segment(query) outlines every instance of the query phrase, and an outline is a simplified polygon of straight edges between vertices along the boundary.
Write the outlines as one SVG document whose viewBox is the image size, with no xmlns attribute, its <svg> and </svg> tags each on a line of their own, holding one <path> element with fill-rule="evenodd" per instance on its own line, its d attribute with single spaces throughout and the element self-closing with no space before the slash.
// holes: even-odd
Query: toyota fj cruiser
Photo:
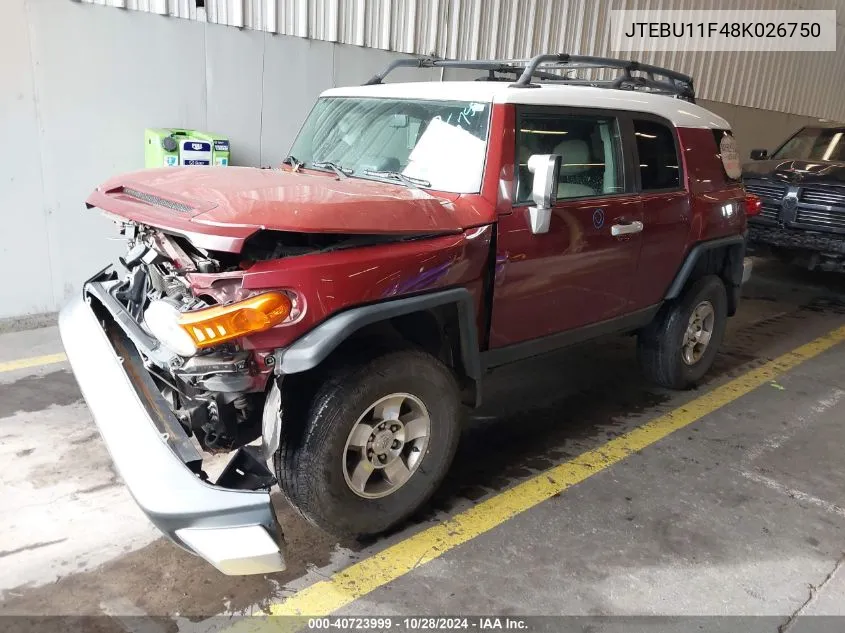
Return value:
<svg viewBox="0 0 845 633">
<path fill-rule="evenodd" d="M 333 533 L 376 534 L 404 520 L 429 498 L 448 470 L 458 441 L 462 405 L 479 405 L 485 374 L 496 367 L 607 334 L 636 333 L 643 370 L 659 384 L 682 389 L 701 379 L 711 364 L 750 268 L 744 257 L 746 216 L 760 207 L 742 188 L 735 146 L 728 122 L 695 104 L 691 78 L 666 69 L 613 59 L 543 54 L 531 60 L 504 62 L 407 60 L 393 64 L 481 69 L 484 80 L 382 84 L 383 73 L 361 87 L 329 89 L 321 96 L 280 168 L 163 168 L 122 175 L 97 188 L 86 201 L 115 220 L 128 244 L 126 255 L 91 278 L 60 316 L 61 335 L 75 375 L 119 471 L 143 511 L 173 541 L 232 575 L 283 570 L 282 537 L 269 499 L 275 482 L 306 518 Z M 234 456 L 214 482 L 203 467 L 203 453 L 232 451 Z"/>
<path fill-rule="evenodd" d="M 789 261 L 799 263 L 811 269 L 818 268 L 845 272 L 845 137 L 845 124 L 820 123 L 802 128 L 769 156 L 766 149 L 753 150 L 751 154 L 752 162 L 744 166 L 744 180 L 746 189 L 762 199 L 762 211 L 749 224 L 749 246 L 760 252 L 769 252 Z"/>
</svg>

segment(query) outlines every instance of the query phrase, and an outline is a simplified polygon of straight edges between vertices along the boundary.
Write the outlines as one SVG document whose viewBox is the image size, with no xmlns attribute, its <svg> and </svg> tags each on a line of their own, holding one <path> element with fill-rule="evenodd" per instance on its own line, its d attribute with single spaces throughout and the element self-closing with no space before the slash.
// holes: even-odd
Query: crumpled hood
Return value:
<svg viewBox="0 0 845 633">
<path fill-rule="evenodd" d="M 370 234 L 433 234 L 457 232 L 489 221 L 476 205 L 455 204 L 460 196 L 454 194 L 432 195 L 423 190 L 402 185 L 350 177 L 338 180 L 334 175 L 239 167 L 188 167 L 144 170 L 113 178 L 97 189 L 87 200 L 87 204 L 135 221 L 180 233 L 201 234 L 237 241 L 224 250 L 232 250 L 257 229 L 286 231 Z"/>
<path fill-rule="evenodd" d="M 752 161 L 743 165 L 743 178 L 761 178 L 787 184 L 800 185 L 804 184 L 825 183 L 837 185 L 845 185 L 845 163 L 830 161 L 818 161 L 791 159 L 779 159 L 775 160 Z"/>
</svg>

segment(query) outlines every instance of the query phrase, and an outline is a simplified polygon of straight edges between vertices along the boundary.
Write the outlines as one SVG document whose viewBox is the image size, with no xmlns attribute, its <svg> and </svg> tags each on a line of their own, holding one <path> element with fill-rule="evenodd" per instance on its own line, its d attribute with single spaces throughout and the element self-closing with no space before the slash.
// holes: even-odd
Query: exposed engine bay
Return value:
<svg viewBox="0 0 845 633">
<path fill-rule="evenodd" d="M 247 240 L 241 253 L 209 251 L 196 246 L 183 236 L 170 234 L 148 226 L 119 220 L 120 231 L 127 244 L 127 253 L 117 260 L 104 280 L 89 283 L 89 291 L 109 308 L 138 349 L 149 372 L 172 411 L 189 434 L 195 435 L 204 450 L 211 452 L 231 451 L 260 437 L 264 404 L 272 373 L 272 357 L 260 358 L 254 350 L 241 348 L 237 338 L 207 346 L 195 346 L 174 324 L 181 315 L 245 300 L 257 293 L 242 288 L 243 275 L 255 262 L 419 238 L 423 236 L 320 234 L 259 231 Z M 214 275 L 213 281 L 203 284 L 199 293 L 191 282 L 191 275 Z M 289 293 L 289 319 L 295 319 L 300 308 L 296 295 Z M 216 333 L 201 326 L 198 336 L 206 332 L 213 338 Z"/>
<path fill-rule="evenodd" d="M 235 342 L 224 343 L 186 357 L 178 354 L 162 355 L 135 339 L 147 368 L 170 408 L 187 431 L 196 436 L 202 447 L 209 452 L 229 451 L 258 438 L 268 371 L 260 372 L 254 365 L 251 351 L 240 349 Z M 159 340 L 150 322 L 151 305 L 169 304 L 179 314 L 216 305 L 218 299 L 238 299 L 240 294 L 239 256 L 211 253 L 195 248 L 187 240 L 131 223 L 123 223 L 121 231 L 128 243 L 128 251 L 114 267 L 114 278 L 105 289 L 123 308 L 139 328 L 153 340 Z M 223 277 L 219 292 L 198 297 L 193 293 L 186 275 L 196 273 L 235 273 Z"/>
</svg>

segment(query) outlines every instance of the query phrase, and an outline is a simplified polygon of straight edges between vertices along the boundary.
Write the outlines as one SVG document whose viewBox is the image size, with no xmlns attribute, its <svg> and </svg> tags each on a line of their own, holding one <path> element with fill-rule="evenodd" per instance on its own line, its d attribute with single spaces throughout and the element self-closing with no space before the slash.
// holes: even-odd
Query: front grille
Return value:
<svg viewBox="0 0 845 633">
<path fill-rule="evenodd" d="M 829 187 L 824 188 L 820 187 L 807 187 L 802 189 L 800 199 L 803 203 L 828 206 L 838 206 L 845 207 L 845 189 Z"/>
<path fill-rule="evenodd" d="M 841 211 L 834 211 L 810 209 L 799 207 L 797 215 L 796 222 L 803 225 L 817 227 L 842 230 L 845 229 L 845 208 Z"/>
<path fill-rule="evenodd" d="M 762 206 L 760 214 L 753 219 L 757 220 L 764 220 L 772 222 L 778 222 L 780 214 L 780 205 L 786 190 L 786 186 L 765 181 L 747 181 L 744 186 L 748 192 L 756 195 L 761 198 Z"/>
<path fill-rule="evenodd" d="M 774 221 L 778 221 L 780 212 L 780 207 L 776 205 L 770 203 L 764 202 L 761 209 L 760 213 L 758 217 L 769 220 Z"/>
<path fill-rule="evenodd" d="M 806 227 L 839 231 L 845 230 L 845 188 L 829 186 L 809 186 L 801 188 L 796 222 Z"/>
<path fill-rule="evenodd" d="M 784 222 L 788 226 L 795 224 L 804 229 L 840 232 L 845 230 L 845 187 L 823 186 L 810 186 L 806 187 L 792 186 L 760 180 L 751 180 L 744 183 L 747 191 L 760 197 L 763 204 L 760 215 L 750 220 L 759 222 L 764 225 Z M 798 206 L 794 217 L 790 210 L 782 212 L 781 206 L 788 191 L 792 195 L 798 195 Z"/>
<path fill-rule="evenodd" d="M 122 193 L 133 198 L 140 200 L 148 204 L 167 208 L 185 213 L 191 211 L 191 207 L 186 204 L 164 198 L 155 195 L 124 187 Z"/>
<path fill-rule="evenodd" d="M 780 202 L 786 191 L 786 186 L 781 184 L 772 183 L 765 181 L 745 181 L 745 188 L 748 192 L 752 193 L 762 198 Z"/>
</svg>

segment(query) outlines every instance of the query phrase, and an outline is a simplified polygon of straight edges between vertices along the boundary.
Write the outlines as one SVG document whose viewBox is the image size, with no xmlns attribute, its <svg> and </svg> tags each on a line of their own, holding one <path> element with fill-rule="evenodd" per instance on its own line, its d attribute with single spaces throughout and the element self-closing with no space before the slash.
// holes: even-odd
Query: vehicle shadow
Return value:
<svg viewBox="0 0 845 633">
<path fill-rule="evenodd" d="M 428 507 L 415 520 L 432 519 L 442 512 L 450 512 L 468 501 L 473 502 L 512 486 L 516 481 L 548 469 L 633 428 L 645 417 L 654 417 L 713 387 L 772 359 L 781 342 L 795 340 L 795 346 L 804 342 L 801 337 L 809 320 L 820 315 L 845 315 L 845 275 L 818 274 L 773 262 L 761 262 L 757 278 L 745 288 L 739 314 L 732 320 L 716 360 L 704 383 L 690 392 L 675 392 L 654 386 L 643 378 L 636 361 L 635 337 L 621 337 L 587 344 L 502 368 L 487 377 L 482 408 L 469 413 L 456 459 L 444 483 Z"/>
</svg>

